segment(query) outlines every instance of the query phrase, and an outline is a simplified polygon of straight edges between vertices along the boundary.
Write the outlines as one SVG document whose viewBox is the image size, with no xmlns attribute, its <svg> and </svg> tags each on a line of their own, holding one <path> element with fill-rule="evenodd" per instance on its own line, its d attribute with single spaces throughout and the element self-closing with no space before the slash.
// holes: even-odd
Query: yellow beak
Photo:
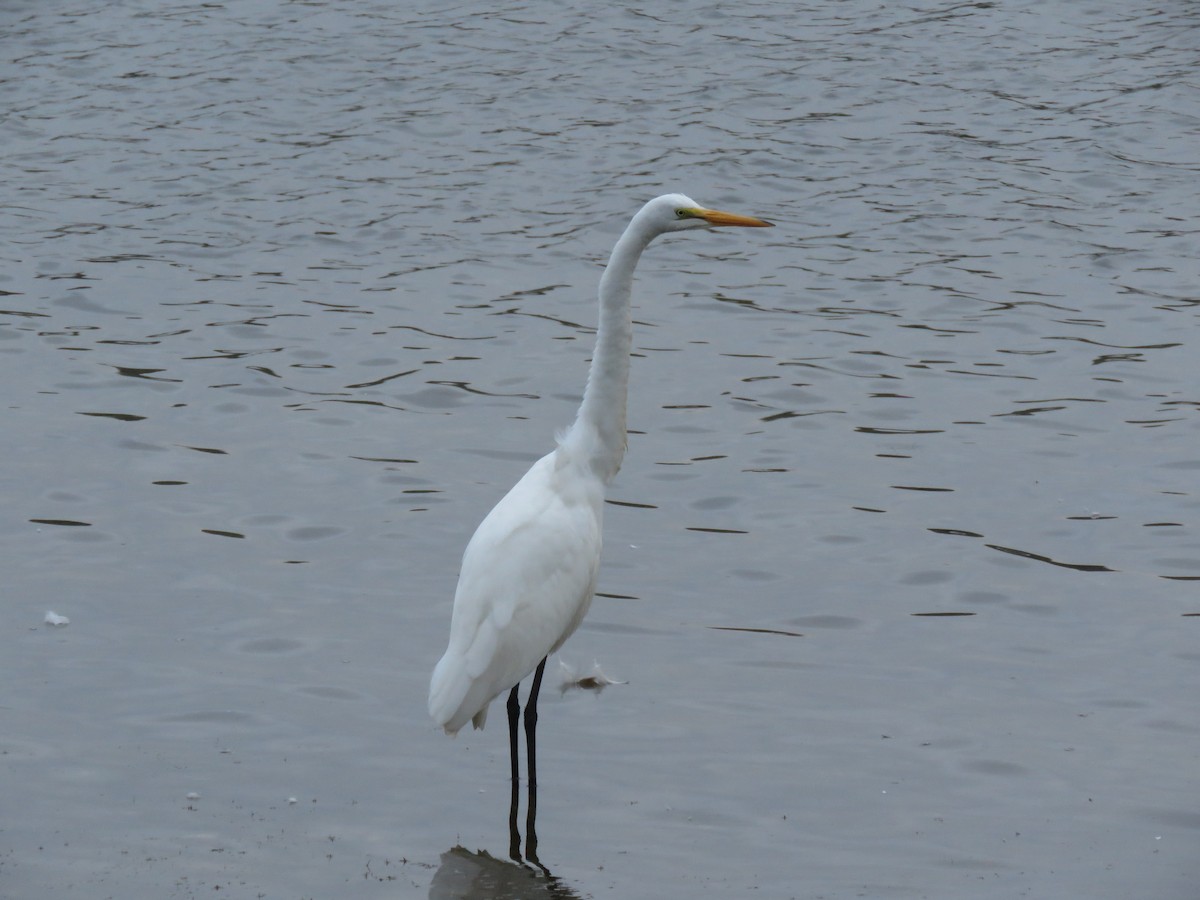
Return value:
<svg viewBox="0 0 1200 900">
<path fill-rule="evenodd" d="M 703 219 L 709 224 L 715 226 L 764 227 L 773 227 L 773 223 L 753 217 L 716 210 L 698 208 L 691 211 L 695 217 Z"/>
</svg>

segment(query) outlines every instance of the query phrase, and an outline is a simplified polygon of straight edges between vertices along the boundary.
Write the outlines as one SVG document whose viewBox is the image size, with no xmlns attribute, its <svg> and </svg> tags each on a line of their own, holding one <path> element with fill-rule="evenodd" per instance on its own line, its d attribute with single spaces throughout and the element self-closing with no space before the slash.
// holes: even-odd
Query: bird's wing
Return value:
<svg viewBox="0 0 1200 900">
<path fill-rule="evenodd" d="M 482 522 L 465 550 L 454 606 L 449 647 L 434 673 L 430 699 L 430 714 L 450 731 L 455 731 L 530 672 L 574 631 L 586 612 L 593 593 L 600 556 L 602 487 L 580 479 L 574 466 L 565 468 L 555 452 L 538 461 Z"/>
</svg>

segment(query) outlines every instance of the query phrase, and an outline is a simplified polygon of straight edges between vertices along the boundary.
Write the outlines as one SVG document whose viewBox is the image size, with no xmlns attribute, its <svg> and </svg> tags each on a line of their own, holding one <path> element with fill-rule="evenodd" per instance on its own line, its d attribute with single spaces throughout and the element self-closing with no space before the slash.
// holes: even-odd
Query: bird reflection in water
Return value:
<svg viewBox="0 0 1200 900">
<path fill-rule="evenodd" d="M 517 862 L 511 862 L 493 857 L 484 851 L 472 852 L 461 846 L 456 846 L 442 855 L 441 864 L 430 885 L 429 900 L 580 900 L 580 895 L 542 867 L 535 869 Z"/>
</svg>

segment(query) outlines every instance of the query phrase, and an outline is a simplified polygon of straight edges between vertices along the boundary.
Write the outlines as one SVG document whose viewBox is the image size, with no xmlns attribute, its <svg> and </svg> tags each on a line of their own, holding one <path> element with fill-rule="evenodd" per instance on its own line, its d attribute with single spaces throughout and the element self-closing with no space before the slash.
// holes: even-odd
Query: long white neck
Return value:
<svg viewBox="0 0 1200 900">
<path fill-rule="evenodd" d="M 600 281 L 599 294 L 599 318 L 595 347 L 583 400 L 576 419 L 564 441 L 573 453 L 605 483 L 609 482 L 619 470 L 626 448 L 626 407 L 632 343 L 631 300 L 633 272 L 643 251 L 657 234 L 640 216 L 635 216 L 616 244 Z"/>
</svg>

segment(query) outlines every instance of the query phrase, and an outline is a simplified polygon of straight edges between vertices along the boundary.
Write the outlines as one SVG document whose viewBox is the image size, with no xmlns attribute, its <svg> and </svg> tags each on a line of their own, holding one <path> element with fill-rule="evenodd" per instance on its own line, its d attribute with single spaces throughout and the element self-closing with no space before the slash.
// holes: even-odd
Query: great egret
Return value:
<svg viewBox="0 0 1200 900">
<path fill-rule="evenodd" d="M 682 194 L 668 194 L 649 201 L 633 218 L 617 242 L 600 281 L 597 341 L 581 406 L 573 425 L 558 440 L 558 447 L 535 463 L 482 521 L 464 551 L 451 619 L 449 644 L 432 675 L 429 699 L 430 716 L 452 736 L 470 720 L 476 729 L 484 727 L 490 703 L 504 691 L 510 691 L 507 704 L 514 799 L 518 780 L 517 739 L 519 681 L 535 672 L 525 710 L 531 821 L 534 805 L 536 704 L 547 657 L 561 646 L 583 620 L 593 596 L 601 552 L 603 492 L 621 465 L 626 447 L 626 402 L 632 337 L 631 294 L 633 272 L 646 246 L 660 234 L 714 226 L 766 227 L 772 224 L 756 218 L 707 209 Z"/>
</svg>

